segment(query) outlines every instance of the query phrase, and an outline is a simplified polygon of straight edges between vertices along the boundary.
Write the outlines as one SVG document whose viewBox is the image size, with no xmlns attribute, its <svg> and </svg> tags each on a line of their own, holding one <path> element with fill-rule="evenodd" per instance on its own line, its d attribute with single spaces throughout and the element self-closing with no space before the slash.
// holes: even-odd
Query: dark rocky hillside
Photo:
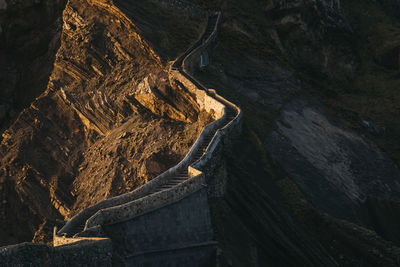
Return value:
<svg viewBox="0 0 400 267">
<path fill-rule="evenodd" d="M 169 87 L 167 71 L 172 61 L 194 43 L 205 26 L 205 11 L 217 9 L 223 11 L 223 20 L 209 66 L 194 74 L 207 88 L 215 88 L 220 95 L 240 106 L 244 115 L 242 134 L 219 164 L 228 178 L 227 191 L 224 197 L 210 200 L 215 235 L 219 245 L 218 259 L 221 266 L 364 266 L 400 266 L 400 93 L 400 6 L 398 1 L 280 0 L 196 0 L 186 1 L 142 0 L 114 0 L 114 4 L 122 13 L 104 7 L 101 0 L 70 0 L 66 3 L 39 1 L 34 3 L 0 0 L 0 68 L 8 71 L 0 72 L 0 116 L 2 131 L 0 153 L 0 246 L 31 240 L 46 242 L 51 236 L 51 229 L 83 209 L 104 199 L 130 191 L 147 182 L 178 162 L 182 158 L 210 118 L 201 112 L 192 95 L 182 86 Z"/>
</svg>

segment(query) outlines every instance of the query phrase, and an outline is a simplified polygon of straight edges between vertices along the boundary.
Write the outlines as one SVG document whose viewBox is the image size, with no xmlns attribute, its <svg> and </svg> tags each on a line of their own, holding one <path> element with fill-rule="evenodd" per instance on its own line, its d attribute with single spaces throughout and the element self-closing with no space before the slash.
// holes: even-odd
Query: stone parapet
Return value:
<svg viewBox="0 0 400 267">
<path fill-rule="evenodd" d="M 127 203 L 98 211 L 97 213 L 87 220 L 85 228 L 89 228 L 98 225 L 105 225 L 120 222 L 134 217 L 139 214 L 159 207 L 168 203 L 175 201 L 200 188 L 205 185 L 205 179 L 203 174 L 201 173 L 174 187 Z"/>
<path fill-rule="evenodd" d="M 73 244 L 86 244 L 92 242 L 100 242 L 98 241 L 106 242 L 111 241 L 107 238 L 89 237 L 79 237 L 69 238 L 65 236 L 58 236 L 56 233 L 56 228 L 54 228 L 53 239 L 53 246 L 55 247 Z"/>
</svg>

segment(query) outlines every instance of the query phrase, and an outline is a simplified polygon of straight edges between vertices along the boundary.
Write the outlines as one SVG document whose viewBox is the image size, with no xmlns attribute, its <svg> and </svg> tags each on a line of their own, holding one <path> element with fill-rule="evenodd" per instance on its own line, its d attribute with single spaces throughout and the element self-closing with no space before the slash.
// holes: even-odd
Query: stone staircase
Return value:
<svg viewBox="0 0 400 267">
<path fill-rule="evenodd" d="M 203 37 L 202 40 L 202 42 L 205 42 L 211 35 L 214 31 L 215 26 L 217 25 L 218 19 L 218 13 L 214 13 L 216 14 L 210 16 L 208 20 L 207 26 Z"/>
<path fill-rule="evenodd" d="M 190 62 L 197 52 L 206 48 L 216 37 L 218 25 L 221 20 L 221 13 L 217 12 L 209 16 L 207 25 L 203 34 L 195 44 L 177 59 L 171 67 L 170 76 L 170 82 L 178 81 L 188 87 L 190 91 L 197 96 L 197 100 L 201 107 L 215 115 L 215 121 L 206 126 L 184 159 L 178 164 L 139 188 L 131 192 L 109 199 L 100 202 L 82 211 L 71 219 L 54 236 L 54 244 L 70 244 L 83 239 L 82 233 L 88 232 L 100 225 L 114 225 L 147 211 L 155 209 L 169 203 L 173 203 L 196 191 L 205 184 L 205 176 L 202 171 L 194 166 L 201 166 L 211 159 L 215 148 L 228 136 L 234 131 L 240 131 L 241 112 L 239 108 L 216 94 L 213 90 L 209 90 L 194 78 L 185 67 L 185 63 Z"/>
</svg>

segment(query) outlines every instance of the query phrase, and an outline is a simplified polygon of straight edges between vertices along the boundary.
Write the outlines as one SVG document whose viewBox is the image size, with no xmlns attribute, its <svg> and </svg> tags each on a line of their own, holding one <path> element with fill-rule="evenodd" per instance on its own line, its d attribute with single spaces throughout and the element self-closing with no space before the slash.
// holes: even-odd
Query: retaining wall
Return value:
<svg viewBox="0 0 400 267">
<path fill-rule="evenodd" d="M 191 93 L 195 96 L 195 98 L 201 109 L 205 110 L 207 112 L 212 115 L 214 119 L 218 119 L 222 117 L 224 113 L 225 106 L 219 101 L 212 97 L 204 90 L 199 88 L 199 86 L 194 83 L 178 70 L 171 70 L 169 74 L 170 80 L 177 80 L 186 87 L 189 91 Z"/>
<path fill-rule="evenodd" d="M 122 221 L 102 226 L 107 235 L 111 236 L 119 251 L 124 251 L 131 256 L 153 251 L 159 251 L 179 249 L 183 247 L 210 242 L 213 237 L 213 232 L 208 204 L 207 190 L 205 186 L 191 192 L 178 200 L 170 202 L 154 209 Z"/>
<path fill-rule="evenodd" d="M 153 267 L 166 266 L 179 266 L 202 267 L 217 266 L 216 261 L 216 243 L 210 242 L 211 243 L 200 244 L 193 246 L 187 246 L 183 248 L 170 250 L 156 251 L 141 254 L 129 257 L 125 261 L 128 266 L 142 266 Z M 168 265 L 168 263 L 173 263 L 173 265 Z"/>
<path fill-rule="evenodd" d="M 99 225 L 104 225 L 130 219 L 136 215 L 146 211 L 151 210 L 181 198 L 197 189 L 201 186 L 205 184 L 205 179 L 203 174 L 199 172 L 197 176 L 193 177 L 178 185 L 168 190 L 165 190 L 131 202 L 98 211 L 97 213 L 87 220 L 85 229 Z"/>
</svg>

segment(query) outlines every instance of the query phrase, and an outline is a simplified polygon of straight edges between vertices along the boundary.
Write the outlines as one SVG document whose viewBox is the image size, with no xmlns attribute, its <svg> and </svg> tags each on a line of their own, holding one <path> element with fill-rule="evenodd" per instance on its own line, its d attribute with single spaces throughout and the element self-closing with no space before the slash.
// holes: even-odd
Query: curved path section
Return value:
<svg viewBox="0 0 400 267">
<path fill-rule="evenodd" d="M 216 38 L 219 24 L 223 16 L 219 11 L 208 17 L 208 22 L 205 32 L 193 46 L 176 60 L 171 67 L 169 75 L 170 82 L 184 85 L 195 96 L 200 107 L 208 112 L 214 117 L 215 121 L 206 126 L 183 160 L 178 164 L 139 188 L 131 192 L 109 199 L 100 202 L 82 211 L 71 219 L 58 233 L 54 235 L 54 244 L 62 244 L 73 243 L 78 240 L 79 233 L 99 228 L 98 225 L 114 224 L 175 201 L 205 186 L 207 169 L 210 163 L 215 160 L 214 156 L 217 150 L 223 146 L 229 144 L 231 139 L 241 131 L 241 109 L 217 94 L 214 90 L 205 88 L 199 81 L 192 77 L 191 72 L 200 65 L 200 58 L 212 45 Z"/>
</svg>

